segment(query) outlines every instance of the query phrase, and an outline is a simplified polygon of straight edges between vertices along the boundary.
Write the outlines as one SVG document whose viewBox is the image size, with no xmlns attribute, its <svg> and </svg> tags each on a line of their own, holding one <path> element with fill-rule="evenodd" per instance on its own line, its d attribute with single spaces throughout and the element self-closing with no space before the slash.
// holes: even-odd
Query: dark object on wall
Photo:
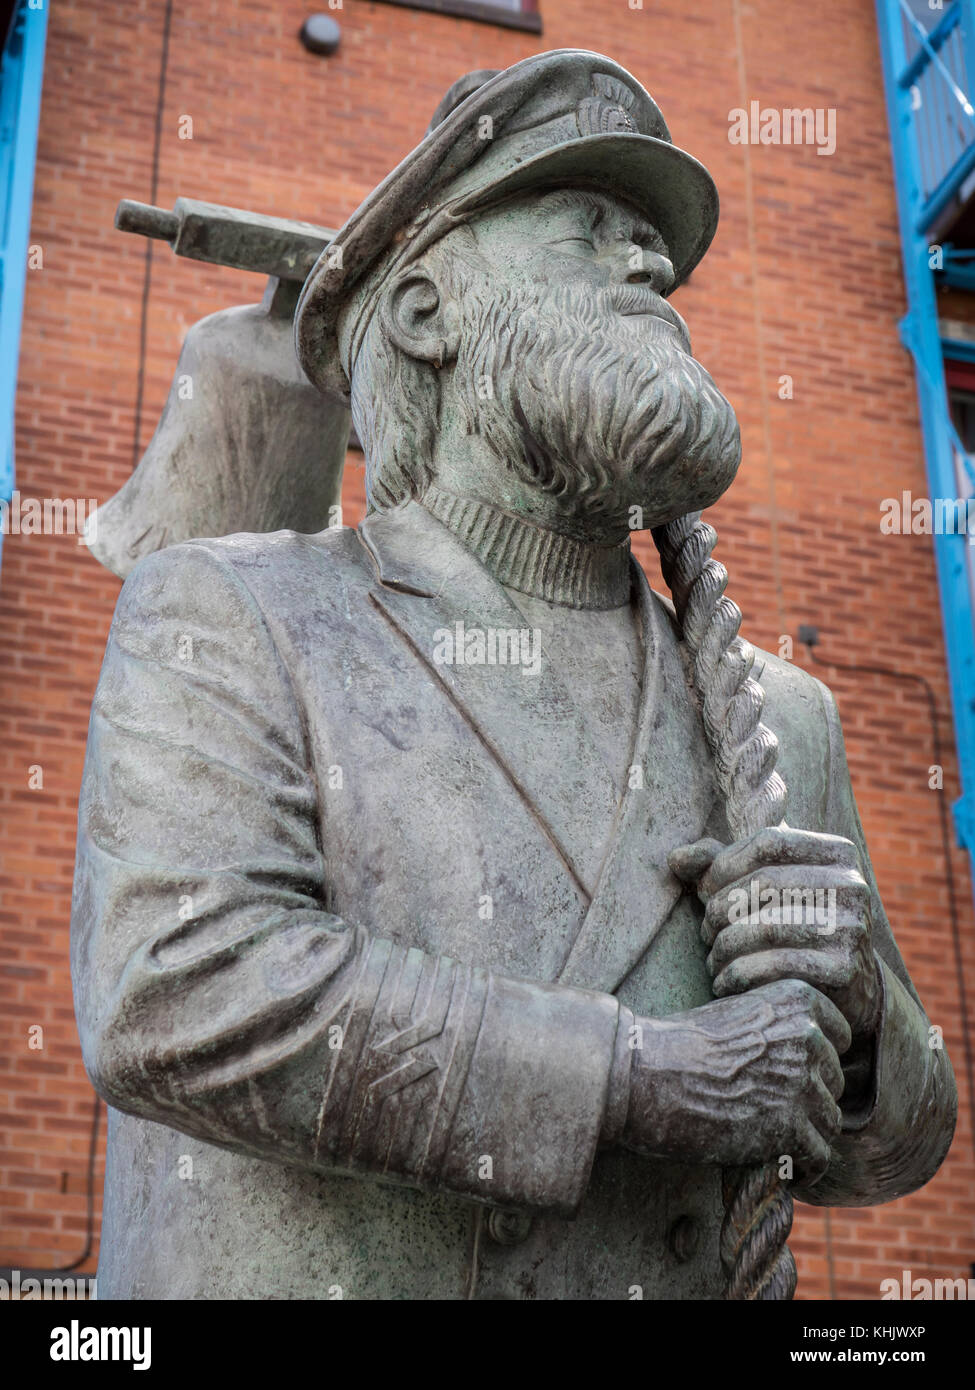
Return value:
<svg viewBox="0 0 975 1390">
<path fill-rule="evenodd" d="M 300 32 L 300 39 L 307 50 L 318 55 L 329 56 L 336 51 L 340 43 L 341 31 L 337 22 L 329 16 L 321 13 L 316 13 L 309 16 L 305 21 Z"/>
</svg>

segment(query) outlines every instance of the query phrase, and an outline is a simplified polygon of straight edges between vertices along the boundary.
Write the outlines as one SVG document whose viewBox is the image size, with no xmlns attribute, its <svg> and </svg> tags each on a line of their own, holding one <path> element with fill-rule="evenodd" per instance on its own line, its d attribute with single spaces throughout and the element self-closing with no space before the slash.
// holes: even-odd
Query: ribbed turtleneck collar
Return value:
<svg viewBox="0 0 975 1390">
<path fill-rule="evenodd" d="M 569 607 L 605 610 L 623 605 L 630 596 L 630 537 L 610 546 L 581 541 L 538 526 L 482 502 L 460 497 L 431 486 L 422 498 L 422 504 L 470 549 L 501 585 Z"/>
</svg>

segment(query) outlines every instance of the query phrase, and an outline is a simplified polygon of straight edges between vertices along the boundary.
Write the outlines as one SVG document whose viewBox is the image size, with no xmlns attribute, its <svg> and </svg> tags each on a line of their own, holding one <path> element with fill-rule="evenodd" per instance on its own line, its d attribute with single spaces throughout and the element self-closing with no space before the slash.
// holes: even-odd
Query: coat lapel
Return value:
<svg viewBox="0 0 975 1390">
<path fill-rule="evenodd" d="M 685 675 L 678 642 L 663 600 L 652 593 L 641 567 L 634 561 L 641 611 L 645 661 L 644 685 L 633 765 L 642 768 L 642 787 L 631 787 L 623 800 L 616 833 L 601 872 L 598 889 L 558 978 L 564 984 L 614 992 L 647 951 L 683 893 L 682 885 L 669 869 L 666 858 L 672 849 L 700 838 L 712 814 L 716 795 L 704 730 Z"/>
<path fill-rule="evenodd" d="M 371 513 L 360 526 L 359 535 L 374 563 L 380 583 L 373 590 L 370 598 L 428 669 L 502 770 L 565 866 L 576 887 L 582 909 L 588 907 L 595 885 L 585 883 L 565 847 L 551 827 L 550 799 L 559 793 L 544 758 L 539 756 L 537 729 L 541 711 L 567 741 L 578 738 L 582 716 L 552 663 L 543 660 L 536 674 L 528 673 L 523 665 L 485 665 L 442 661 L 444 639 L 449 636 L 457 650 L 459 633 L 514 630 L 527 632 L 525 618 L 466 546 L 417 502 L 408 502 L 386 513 Z"/>
<path fill-rule="evenodd" d="M 645 674 L 632 764 L 642 769 L 642 786 L 628 788 L 617 814 L 615 830 L 596 885 L 584 882 L 545 814 L 554 783 L 537 751 L 538 710 L 545 708 L 565 739 L 580 737 L 581 714 L 552 663 L 543 662 L 537 675 L 524 674 L 520 667 L 448 664 L 435 660 L 438 635 L 463 629 L 523 629 L 525 620 L 504 591 L 467 548 L 417 502 L 408 502 L 389 512 L 369 514 L 358 530 L 380 580 L 370 598 L 438 681 L 529 809 L 574 883 L 584 917 L 558 978 L 562 983 L 613 992 L 643 956 L 681 896 L 682 886 L 666 865 L 669 850 L 701 837 L 716 801 L 711 762 L 700 717 L 690 691 L 665 600 L 653 595 L 641 567 L 633 560 L 642 623 Z"/>
</svg>

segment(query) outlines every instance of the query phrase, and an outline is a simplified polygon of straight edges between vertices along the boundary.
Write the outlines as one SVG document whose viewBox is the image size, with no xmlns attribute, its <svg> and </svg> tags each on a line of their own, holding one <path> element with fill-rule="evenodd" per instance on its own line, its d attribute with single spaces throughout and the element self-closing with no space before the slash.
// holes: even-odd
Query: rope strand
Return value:
<svg viewBox="0 0 975 1390">
<path fill-rule="evenodd" d="M 779 741 L 761 721 L 765 696 L 762 687 L 751 675 L 755 658 L 753 647 L 738 635 L 743 615 L 725 592 L 729 576 L 724 566 L 711 558 L 718 533 L 696 513 L 690 513 L 651 532 L 660 555 L 663 577 L 670 588 L 685 642 L 693 659 L 695 685 L 702 705 L 703 722 L 733 841 L 746 838 L 762 828 L 782 824 L 787 788 L 775 768 Z M 786 1244 L 793 1220 L 793 1200 L 772 1164 L 756 1168 L 728 1170 L 722 1175 L 725 1213 L 720 1240 L 722 1266 L 727 1279 L 726 1299 L 737 1301 L 786 1301 L 794 1298 L 797 1266 Z"/>
</svg>

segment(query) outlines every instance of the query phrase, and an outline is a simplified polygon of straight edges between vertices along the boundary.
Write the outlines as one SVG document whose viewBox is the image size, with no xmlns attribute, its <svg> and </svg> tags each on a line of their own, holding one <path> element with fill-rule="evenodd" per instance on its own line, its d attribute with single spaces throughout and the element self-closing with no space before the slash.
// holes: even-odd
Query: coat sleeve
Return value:
<svg viewBox="0 0 975 1390">
<path fill-rule="evenodd" d="M 825 1174 L 809 1189 L 796 1188 L 796 1196 L 809 1204 L 828 1206 L 868 1206 L 892 1200 L 918 1189 L 934 1176 L 949 1149 L 957 1117 L 957 1094 L 952 1068 L 938 1030 L 931 1026 L 899 952 L 878 892 L 853 794 L 840 722 L 834 699 L 828 689 L 817 680 L 825 708 L 829 755 L 825 830 L 852 840 L 857 847 L 861 873 L 869 888 L 872 940 L 882 973 L 884 1000 L 880 1026 L 874 1038 L 855 1056 L 853 1051 L 843 1058 L 848 1090 L 840 1102 L 844 1117 L 841 1133 L 833 1144 L 833 1158 Z"/>
<path fill-rule="evenodd" d="M 583 1198 L 606 1110 L 620 1011 L 612 995 L 502 977 L 486 969 L 409 949 L 330 914 L 319 830 L 319 803 L 304 714 L 262 613 L 223 543 L 190 542 L 145 558 L 128 579 L 119 601 L 93 706 L 81 799 L 72 927 L 72 972 L 84 1061 L 98 1092 L 113 1106 L 228 1149 L 324 1173 L 336 1171 L 449 1191 L 474 1200 L 572 1213 Z"/>
</svg>

